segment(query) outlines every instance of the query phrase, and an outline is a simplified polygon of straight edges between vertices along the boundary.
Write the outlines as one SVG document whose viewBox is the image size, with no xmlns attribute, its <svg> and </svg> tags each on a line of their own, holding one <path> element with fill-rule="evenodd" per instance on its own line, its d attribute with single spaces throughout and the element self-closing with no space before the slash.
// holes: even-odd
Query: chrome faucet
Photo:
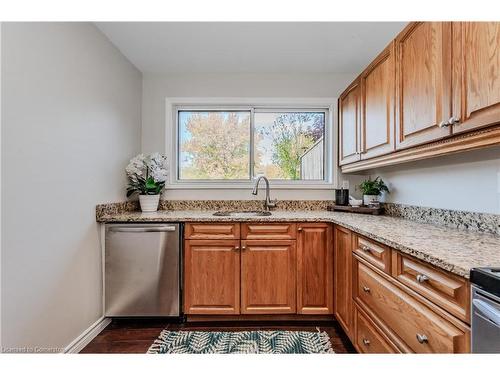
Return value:
<svg viewBox="0 0 500 375">
<path fill-rule="evenodd" d="M 269 181 L 265 175 L 259 175 L 256 179 L 254 187 L 252 193 L 253 195 L 257 195 L 258 193 L 259 184 L 262 178 L 265 182 L 266 186 L 266 196 L 264 206 L 265 204 L 265 210 L 269 212 L 271 208 L 275 208 L 276 206 L 277 200 L 271 200 L 270 197 L 270 186 Z"/>
</svg>

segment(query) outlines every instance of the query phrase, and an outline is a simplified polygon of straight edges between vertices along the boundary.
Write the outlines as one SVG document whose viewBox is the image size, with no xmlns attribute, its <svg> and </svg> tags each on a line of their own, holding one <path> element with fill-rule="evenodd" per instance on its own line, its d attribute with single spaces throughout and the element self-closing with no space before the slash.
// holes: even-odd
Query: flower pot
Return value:
<svg viewBox="0 0 500 375">
<path fill-rule="evenodd" d="M 363 203 L 364 205 L 368 205 L 374 203 L 378 203 L 378 195 L 363 195 Z"/>
<path fill-rule="evenodd" d="M 156 194 L 158 195 L 139 195 L 139 200 L 142 212 L 156 212 L 158 209 L 159 202 L 160 198 L 160 194 Z"/>
</svg>

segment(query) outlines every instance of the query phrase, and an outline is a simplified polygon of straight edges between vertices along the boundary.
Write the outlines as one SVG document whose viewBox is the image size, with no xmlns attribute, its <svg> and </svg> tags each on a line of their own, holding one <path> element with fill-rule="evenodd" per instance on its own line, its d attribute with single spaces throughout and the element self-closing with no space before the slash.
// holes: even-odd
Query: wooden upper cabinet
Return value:
<svg viewBox="0 0 500 375">
<path fill-rule="evenodd" d="M 186 240 L 184 248 L 184 313 L 189 314 L 239 314 L 240 308 L 240 240 Z"/>
<path fill-rule="evenodd" d="M 416 22 L 409 25 L 396 37 L 396 52 L 397 56 L 396 79 L 397 87 L 396 148 L 400 149 L 436 140 L 451 134 L 451 127 L 443 126 L 451 116 L 451 22 Z"/>
<path fill-rule="evenodd" d="M 333 314 L 333 253 L 332 230 L 331 225 L 323 223 L 304 223 L 298 224 L 297 257 L 297 312 L 300 314 Z"/>
<path fill-rule="evenodd" d="M 394 143 L 395 129 L 394 125 L 395 83 L 395 72 L 394 43 L 392 42 L 370 65 L 361 75 L 361 159 L 365 159 L 384 154 L 394 151 Z"/>
<path fill-rule="evenodd" d="M 334 232 L 334 285 L 335 315 L 339 323 L 350 338 L 354 342 L 354 325 L 352 295 L 352 236 L 350 230 L 335 225 Z"/>
<path fill-rule="evenodd" d="M 357 80 L 349 86 L 339 98 L 339 165 L 342 165 L 354 162 L 360 160 L 360 141 L 359 137 L 360 117 L 360 89 L 359 80 Z"/>
<path fill-rule="evenodd" d="M 296 241 L 292 240 L 246 240 L 241 243 L 241 314 L 291 314 L 296 312 Z"/>
<path fill-rule="evenodd" d="M 453 132 L 458 133 L 500 122 L 500 22 L 465 22 L 461 23 L 455 22 L 453 26 L 453 116 L 457 121 L 453 127 Z"/>
</svg>

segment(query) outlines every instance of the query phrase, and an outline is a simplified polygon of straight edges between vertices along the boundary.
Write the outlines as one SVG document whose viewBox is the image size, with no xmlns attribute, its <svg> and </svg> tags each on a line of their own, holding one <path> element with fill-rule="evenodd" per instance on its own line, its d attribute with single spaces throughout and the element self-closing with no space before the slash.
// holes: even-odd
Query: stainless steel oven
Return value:
<svg viewBox="0 0 500 375">
<path fill-rule="evenodd" d="M 500 353 L 500 268 L 478 268 L 471 271 L 472 294 L 471 303 L 471 309 L 472 353 Z"/>
</svg>

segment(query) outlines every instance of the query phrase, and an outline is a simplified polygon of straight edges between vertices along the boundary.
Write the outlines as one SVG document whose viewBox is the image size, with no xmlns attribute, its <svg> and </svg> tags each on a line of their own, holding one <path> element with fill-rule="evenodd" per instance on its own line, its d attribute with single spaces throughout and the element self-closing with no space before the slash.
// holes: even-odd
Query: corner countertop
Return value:
<svg viewBox="0 0 500 375">
<path fill-rule="evenodd" d="M 249 217 L 239 216 L 223 217 L 213 216 L 214 211 L 159 211 L 155 213 L 129 212 L 114 214 L 104 214 L 98 218 L 98 222 L 107 223 L 187 222 L 281 222 L 285 221 L 296 222 L 328 222 L 340 225 L 360 234 L 422 260 L 435 266 L 465 278 L 469 278 L 470 269 L 475 267 L 500 266 L 500 236 L 490 234 L 452 229 L 435 225 L 419 223 L 401 218 L 326 211 L 273 211 L 271 216 L 263 217 Z"/>
</svg>

